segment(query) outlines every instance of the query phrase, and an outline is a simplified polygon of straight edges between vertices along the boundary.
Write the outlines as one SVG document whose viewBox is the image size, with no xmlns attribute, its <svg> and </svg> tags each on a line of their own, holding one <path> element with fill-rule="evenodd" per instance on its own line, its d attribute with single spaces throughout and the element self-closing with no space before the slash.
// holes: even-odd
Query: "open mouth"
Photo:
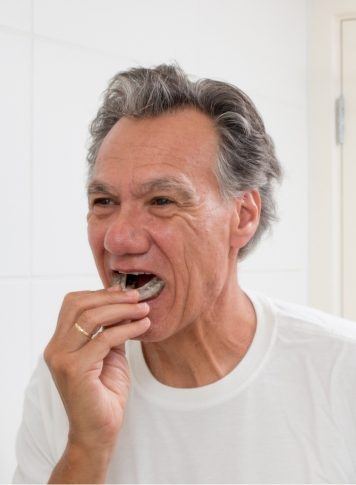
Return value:
<svg viewBox="0 0 356 485">
<path fill-rule="evenodd" d="M 113 271 L 112 285 L 119 285 L 122 290 L 136 289 L 139 293 L 139 301 L 146 300 L 158 296 L 162 290 L 165 284 L 163 280 L 158 277 L 154 274 L 141 272 L 126 273 L 117 271 Z"/>
</svg>

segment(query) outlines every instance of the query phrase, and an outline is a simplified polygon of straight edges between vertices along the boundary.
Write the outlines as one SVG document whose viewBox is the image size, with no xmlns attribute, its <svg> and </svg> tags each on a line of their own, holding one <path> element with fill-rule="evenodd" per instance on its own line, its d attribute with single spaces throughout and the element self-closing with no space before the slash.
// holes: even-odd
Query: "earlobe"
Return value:
<svg viewBox="0 0 356 485">
<path fill-rule="evenodd" d="M 257 189 L 253 189 L 253 190 L 245 192 L 242 198 L 236 198 L 235 213 L 232 219 L 231 238 L 231 245 L 236 248 L 239 249 L 246 245 L 256 232 L 260 220 L 261 204 L 261 200 L 260 195 Z"/>
</svg>

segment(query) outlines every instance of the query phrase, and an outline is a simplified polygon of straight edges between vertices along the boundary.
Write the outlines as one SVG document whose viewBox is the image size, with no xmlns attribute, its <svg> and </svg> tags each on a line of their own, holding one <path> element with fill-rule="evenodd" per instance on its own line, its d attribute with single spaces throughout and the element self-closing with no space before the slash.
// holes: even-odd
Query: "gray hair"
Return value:
<svg viewBox="0 0 356 485">
<path fill-rule="evenodd" d="M 90 140 L 87 158 L 89 165 L 89 179 L 92 173 L 98 151 L 103 140 L 113 126 L 123 117 L 134 117 L 139 118 L 152 117 L 186 107 L 194 107 L 211 117 L 219 136 L 218 160 L 215 168 L 222 198 L 241 197 L 244 191 L 258 189 L 261 199 L 261 211 L 259 225 L 253 237 L 239 252 L 238 259 L 242 260 L 253 250 L 265 232 L 271 230 L 272 221 L 278 221 L 274 197 L 273 184 L 282 180 L 282 168 L 275 154 L 274 144 L 271 138 L 266 132 L 264 124 L 251 99 L 237 87 L 228 83 L 210 79 L 200 79 L 193 82 L 177 64 L 162 64 L 154 68 L 137 67 L 116 74 L 111 80 L 105 93 L 102 105 L 90 126 Z"/>
</svg>

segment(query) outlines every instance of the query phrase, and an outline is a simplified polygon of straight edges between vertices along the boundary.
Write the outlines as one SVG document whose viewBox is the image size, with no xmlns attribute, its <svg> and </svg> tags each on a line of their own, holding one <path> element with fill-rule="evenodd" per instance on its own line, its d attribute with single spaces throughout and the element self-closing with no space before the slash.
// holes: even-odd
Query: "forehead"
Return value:
<svg viewBox="0 0 356 485">
<path fill-rule="evenodd" d="M 204 182 L 215 180 L 214 169 L 216 162 L 218 146 L 218 136 L 212 120 L 206 115 L 192 108 L 186 108 L 173 113 L 166 113 L 157 117 L 140 119 L 128 118 L 123 118 L 116 123 L 105 138 L 99 150 L 94 169 L 94 176 L 106 175 L 111 178 L 117 176 L 121 179 L 127 176 L 133 181 L 139 180 L 149 173 L 179 174 Z"/>
</svg>

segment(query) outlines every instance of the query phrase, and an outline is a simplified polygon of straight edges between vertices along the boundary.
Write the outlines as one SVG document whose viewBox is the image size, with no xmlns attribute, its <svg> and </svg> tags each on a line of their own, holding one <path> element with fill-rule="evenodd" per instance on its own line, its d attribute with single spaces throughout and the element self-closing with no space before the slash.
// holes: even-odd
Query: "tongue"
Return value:
<svg viewBox="0 0 356 485">
<path fill-rule="evenodd" d="M 152 274 L 139 274 L 137 278 L 137 282 L 135 286 L 137 288 L 144 286 L 147 283 L 155 276 Z"/>
</svg>

